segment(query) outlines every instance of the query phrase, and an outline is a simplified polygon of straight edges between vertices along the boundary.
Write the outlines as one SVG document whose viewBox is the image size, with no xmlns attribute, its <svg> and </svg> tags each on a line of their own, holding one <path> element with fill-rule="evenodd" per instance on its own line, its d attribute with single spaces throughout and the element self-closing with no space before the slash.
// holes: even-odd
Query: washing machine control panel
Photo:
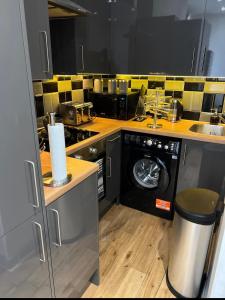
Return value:
<svg viewBox="0 0 225 300">
<path fill-rule="evenodd" d="M 166 153 L 174 154 L 178 154 L 179 153 L 180 143 L 179 141 L 173 140 L 167 137 L 162 136 L 155 136 L 151 137 L 143 135 L 130 134 L 126 133 L 124 137 L 124 140 L 125 144 L 130 144 L 138 146 L 138 147 L 152 149 L 157 149 Z"/>
</svg>

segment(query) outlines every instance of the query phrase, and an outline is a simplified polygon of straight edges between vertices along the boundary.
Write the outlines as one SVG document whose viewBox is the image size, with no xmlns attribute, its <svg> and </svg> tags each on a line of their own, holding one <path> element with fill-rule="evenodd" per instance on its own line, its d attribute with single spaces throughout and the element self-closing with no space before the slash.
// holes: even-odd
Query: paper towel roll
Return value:
<svg viewBox="0 0 225 300">
<path fill-rule="evenodd" d="M 55 123 L 55 125 L 48 125 L 49 142 L 50 148 L 51 159 L 52 167 L 52 172 L 53 180 L 56 182 L 60 182 L 64 181 L 67 177 L 66 155 L 65 142 L 64 125 L 61 123 Z"/>
</svg>

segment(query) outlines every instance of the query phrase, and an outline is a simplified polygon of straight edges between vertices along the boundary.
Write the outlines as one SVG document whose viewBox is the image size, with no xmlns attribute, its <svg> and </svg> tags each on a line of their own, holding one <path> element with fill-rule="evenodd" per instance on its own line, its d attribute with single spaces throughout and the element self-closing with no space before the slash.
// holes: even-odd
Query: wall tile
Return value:
<svg viewBox="0 0 225 300">
<path fill-rule="evenodd" d="M 83 90 L 73 90 L 72 93 L 72 101 L 75 102 L 84 102 L 84 94 Z"/>
<path fill-rule="evenodd" d="M 57 93 L 47 93 L 49 94 L 45 94 L 43 95 L 44 105 L 44 113 L 46 114 L 50 112 L 58 112 L 59 100 L 59 94 Z"/>
<path fill-rule="evenodd" d="M 203 95 L 205 95 L 201 92 L 193 92 L 185 91 L 183 94 L 183 99 L 182 101 L 184 108 L 185 111 L 200 112 L 202 108 L 203 99 Z"/>
<path fill-rule="evenodd" d="M 154 89 L 159 88 L 164 89 L 165 87 L 165 82 L 163 81 L 150 81 L 149 79 L 148 84 L 148 89 Z"/>
<path fill-rule="evenodd" d="M 77 81 L 73 81 L 72 84 L 72 90 L 84 89 L 83 88 L 83 81 L 81 80 L 75 80 Z"/>
<path fill-rule="evenodd" d="M 148 88 L 148 80 L 140 80 L 132 79 L 131 82 L 131 89 L 141 89 L 142 85 L 144 85 L 147 90 Z"/>
<path fill-rule="evenodd" d="M 34 95 L 37 96 L 42 95 L 43 93 L 43 89 L 42 82 L 40 81 L 36 81 L 38 82 L 33 82 L 33 87 Z"/>
<path fill-rule="evenodd" d="M 71 91 L 72 89 L 72 85 L 70 80 L 66 81 L 58 81 L 58 92 L 62 92 Z"/>
<path fill-rule="evenodd" d="M 48 82 L 43 82 L 43 93 L 51 93 L 58 92 L 58 86 L 57 82 L 47 81 Z"/>
<path fill-rule="evenodd" d="M 165 84 L 165 90 L 172 91 L 183 91 L 184 89 L 184 81 L 174 81 L 168 80 L 170 81 L 166 81 Z"/>
<path fill-rule="evenodd" d="M 204 91 L 204 83 L 190 82 L 185 82 L 184 90 L 187 91 L 197 91 L 201 92 Z"/>
<path fill-rule="evenodd" d="M 84 79 L 83 82 L 83 89 L 92 89 L 93 87 L 93 79 Z"/>
<path fill-rule="evenodd" d="M 208 82 L 208 80 L 205 84 L 204 92 L 207 93 L 220 93 L 225 94 L 225 83 L 217 82 Z"/>
<path fill-rule="evenodd" d="M 182 99 L 183 97 L 183 92 L 179 91 L 165 91 L 165 96 L 170 96 L 174 98 Z"/>
<path fill-rule="evenodd" d="M 37 118 L 42 117 L 44 114 L 44 109 L 43 96 L 35 96 L 35 102 L 36 114 Z"/>
<path fill-rule="evenodd" d="M 63 92 L 59 93 L 59 102 L 62 103 L 72 101 L 72 92 L 70 91 L 66 91 L 68 92 Z"/>
</svg>

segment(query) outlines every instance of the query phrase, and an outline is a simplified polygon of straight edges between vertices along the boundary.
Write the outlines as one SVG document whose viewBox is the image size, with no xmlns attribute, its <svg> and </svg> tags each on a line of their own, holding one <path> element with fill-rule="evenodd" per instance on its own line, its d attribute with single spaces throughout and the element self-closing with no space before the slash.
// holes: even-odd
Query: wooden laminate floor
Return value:
<svg viewBox="0 0 225 300">
<path fill-rule="evenodd" d="M 100 265 L 101 283 L 99 287 L 91 284 L 83 296 L 83 298 L 174 298 L 167 287 L 165 274 L 168 261 L 168 233 L 171 227 L 171 222 L 132 209 L 121 205 L 119 206 L 114 206 L 103 218 L 100 223 Z"/>
</svg>

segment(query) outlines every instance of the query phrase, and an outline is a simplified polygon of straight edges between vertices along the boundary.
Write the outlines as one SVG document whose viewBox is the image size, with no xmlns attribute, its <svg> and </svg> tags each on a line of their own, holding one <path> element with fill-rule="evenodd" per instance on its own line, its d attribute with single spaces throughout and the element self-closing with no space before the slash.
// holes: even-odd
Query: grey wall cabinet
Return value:
<svg viewBox="0 0 225 300">
<path fill-rule="evenodd" d="M 51 298 L 50 274 L 49 271 L 44 226 L 42 214 L 38 214 L 37 216 L 31 218 L 21 225 L 0 238 L 0 294 L 1 298 Z"/>
<path fill-rule="evenodd" d="M 27 34 L 28 38 L 29 50 L 31 65 L 32 74 L 33 80 L 37 80 L 46 79 L 52 78 L 53 74 L 52 64 L 51 43 L 49 24 L 48 7 L 48 0 L 24 0 L 25 12 L 26 21 L 27 25 Z"/>
<path fill-rule="evenodd" d="M 207 36 L 209 41 L 207 45 L 203 50 L 205 51 L 204 57 L 204 61 L 202 65 L 204 69 L 204 75 L 208 76 L 219 77 L 225 77 L 225 60 L 224 55 L 225 49 L 224 32 L 225 20 L 224 5 L 224 1 L 220 1 L 206 0 L 205 24 L 205 35 Z"/>
<path fill-rule="evenodd" d="M 177 192 L 179 192 L 185 189 L 198 187 L 203 188 L 207 188 L 219 192 L 221 191 L 222 183 L 225 176 L 225 145 L 210 143 L 188 140 L 183 140 L 182 147 L 180 164 L 178 177 Z"/>
<path fill-rule="evenodd" d="M 106 203 L 107 203 L 106 207 L 110 208 L 114 202 L 119 200 L 120 190 L 120 180 L 121 158 L 121 133 L 117 133 L 107 138 L 106 143 Z"/>
<path fill-rule="evenodd" d="M 98 212 L 97 189 L 97 174 L 94 174 L 81 183 L 47 208 L 49 230 L 51 249 L 51 255 L 55 292 L 56 298 L 65 297 L 71 297 L 75 298 L 81 295 L 94 274 L 98 274 L 99 264 L 98 231 Z"/>
<path fill-rule="evenodd" d="M 90 73 L 94 72 L 97 73 L 110 73 L 110 33 L 109 12 L 109 6 L 107 1 L 99 0 L 77 0 L 76 3 L 81 5 L 93 13 L 87 16 L 81 16 L 73 18 L 60 20 L 51 20 L 50 22 L 52 45 L 53 61 L 54 73 L 61 74 L 74 74 L 75 72 Z"/>
<path fill-rule="evenodd" d="M 24 25 L 23 1 L 1 0 L 0 21 L 0 38 L 2 42 L 0 54 L 0 62 L 2 73 L 0 84 L 2 108 L 0 112 L 0 150 L 1 160 L 0 183 L 1 198 L 0 205 L 0 237 L 24 222 L 41 209 L 43 201 L 41 184 L 39 178 L 39 153 L 38 140 L 36 135 L 35 112 L 33 97 L 32 81 L 30 73 L 30 69 L 28 51 L 26 40 L 26 33 L 23 29 Z"/>
</svg>

